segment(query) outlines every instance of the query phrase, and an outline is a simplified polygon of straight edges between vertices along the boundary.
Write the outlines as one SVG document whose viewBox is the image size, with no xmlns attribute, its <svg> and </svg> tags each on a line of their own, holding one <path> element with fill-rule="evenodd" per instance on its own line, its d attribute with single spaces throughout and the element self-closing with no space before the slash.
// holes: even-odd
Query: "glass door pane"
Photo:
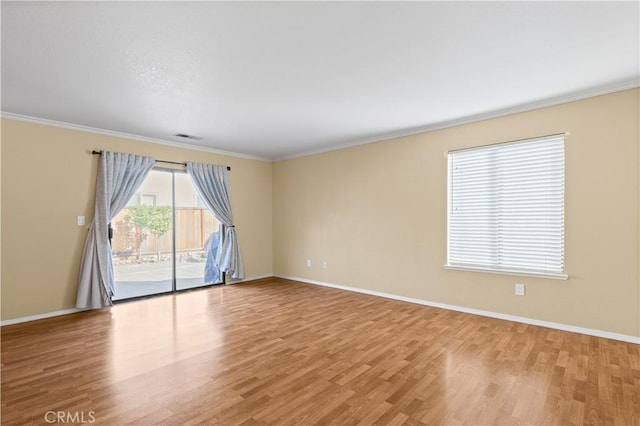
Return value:
<svg viewBox="0 0 640 426">
<path fill-rule="evenodd" d="M 204 205 L 193 186 L 189 177 L 186 173 L 175 173 L 175 189 L 176 275 L 176 290 L 182 290 L 222 282 L 222 275 L 213 264 L 213 257 L 218 244 L 218 231 L 219 223 Z"/>
<path fill-rule="evenodd" d="M 173 172 L 153 170 L 149 174 L 142 186 L 131 199 L 127 205 L 112 221 L 113 233 L 112 246 L 115 277 L 115 294 L 113 301 L 173 291 Z"/>
</svg>

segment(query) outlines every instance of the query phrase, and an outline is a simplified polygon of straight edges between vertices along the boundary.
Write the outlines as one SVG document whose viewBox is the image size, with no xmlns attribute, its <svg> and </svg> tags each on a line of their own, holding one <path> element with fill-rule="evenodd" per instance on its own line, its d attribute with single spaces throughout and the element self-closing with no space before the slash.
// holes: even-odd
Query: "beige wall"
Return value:
<svg viewBox="0 0 640 426">
<path fill-rule="evenodd" d="M 640 337 L 640 217 L 638 203 L 640 195 L 640 93 L 637 89 L 428 133 L 272 164 L 268 163 L 3 119 L 0 138 L 2 320 L 56 311 L 74 306 L 78 268 L 86 227 L 76 227 L 76 215 L 92 216 L 97 158 L 87 154 L 93 148 L 155 156 L 160 159 L 230 164 L 232 200 L 248 277 L 278 274 L 373 290 L 432 301 Z M 443 153 L 449 150 L 557 133 L 570 132 L 566 139 L 566 270 L 570 277 L 567 281 L 445 270 L 446 254 L 446 161 Z M 513 287 L 517 281 L 527 284 L 527 296 L 515 297 Z M 306 268 L 306 259 L 313 259 L 312 268 Z"/>
<path fill-rule="evenodd" d="M 74 307 L 80 258 L 87 228 L 75 225 L 77 215 L 85 215 L 88 224 L 93 215 L 94 192 L 98 157 L 88 154 L 93 148 L 155 156 L 159 159 L 178 161 L 191 161 L 231 165 L 230 181 L 232 202 L 247 278 L 272 274 L 272 163 L 225 156 L 157 144 L 147 143 L 47 126 L 3 119 L 1 132 L 2 140 L 1 174 L 2 256 L 2 320 L 63 310 Z"/>
<path fill-rule="evenodd" d="M 639 243 L 639 89 L 617 93 L 428 133 L 276 163 L 273 170 L 274 240 L 274 270 L 277 274 L 384 292 L 436 302 L 640 337 Z M 569 131 L 566 141 L 565 265 L 569 277 L 567 281 L 448 270 L 442 268 L 446 261 L 446 151 L 455 149 L 552 134 Z M 526 297 L 514 296 L 515 282 L 526 283 Z M 312 259 L 312 268 L 306 267 L 306 259 Z M 321 263 L 326 260 L 329 268 L 323 269 Z"/>
</svg>

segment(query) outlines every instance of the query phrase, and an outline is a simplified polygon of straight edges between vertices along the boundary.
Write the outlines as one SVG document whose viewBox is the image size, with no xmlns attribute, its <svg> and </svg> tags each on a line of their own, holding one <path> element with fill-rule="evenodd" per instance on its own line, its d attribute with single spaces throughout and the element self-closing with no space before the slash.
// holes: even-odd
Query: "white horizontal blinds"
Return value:
<svg viewBox="0 0 640 426">
<path fill-rule="evenodd" d="M 564 273 L 564 135 L 546 137 L 451 152 L 448 156 L 449 164 L 449 233 L 448 264 L 452 266 L 486 269 L 501 272 L 521 272 L 552 275 Z"/>
</svg>

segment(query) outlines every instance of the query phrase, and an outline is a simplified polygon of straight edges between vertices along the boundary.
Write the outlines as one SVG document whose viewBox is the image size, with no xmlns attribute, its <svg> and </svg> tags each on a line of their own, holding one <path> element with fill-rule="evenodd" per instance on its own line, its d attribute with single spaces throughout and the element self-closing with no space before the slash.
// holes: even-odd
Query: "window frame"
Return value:
<svg viewBox="0 0 640 426">
<path fill-rule="evenodd" d="M 451 263 L 451 231 L 452 209 L 452 184 L 451 155 L 462 151 L 477 150 L 485 148 L 499 147 L 501 145 L 511 145 L 519 143 L 528 143 L 552 139 L 562 139 L 563 149 L 562 165 L 563 171 L 563 200 L 566 195 L 566 156 L 564 151 L 566 144 L 566 133 L 549 135 L 510 141 L 448 151 L 445 156 L 447 163 L 446 169 L 447 177 L 447 248 L 445 269 L 466 271 L 483 272 L 495 274 L 536 277 L 565 280 L 569 278 L 566 272 L 566 265 L 564 265 L 565 251 L 564 239 L 566 227 L 564 201 L 562 205 L 562 271 L 558 272 L 552 271 L 544 272 L 531 268 L 531 270 L 514 268 L 498 268 L 497 265 L 489 265 L 485 266 L 481 265 L 463 265 Z"/>
</svg>

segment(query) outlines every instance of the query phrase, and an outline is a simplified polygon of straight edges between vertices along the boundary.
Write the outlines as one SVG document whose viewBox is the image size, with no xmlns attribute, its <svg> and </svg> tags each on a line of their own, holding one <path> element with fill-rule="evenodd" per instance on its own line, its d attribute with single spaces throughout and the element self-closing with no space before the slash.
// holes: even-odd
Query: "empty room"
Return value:
<svg viewBox="0 0 640 426">
<path fill-rule="evenodd" d="M 0 263 L 1 313 L 1 425 L 80 424 L 117 425 L 640 425 L 640 3 L 636 1 L 517 2 L 163 1 L 1 1 Z"/>
</svg>

